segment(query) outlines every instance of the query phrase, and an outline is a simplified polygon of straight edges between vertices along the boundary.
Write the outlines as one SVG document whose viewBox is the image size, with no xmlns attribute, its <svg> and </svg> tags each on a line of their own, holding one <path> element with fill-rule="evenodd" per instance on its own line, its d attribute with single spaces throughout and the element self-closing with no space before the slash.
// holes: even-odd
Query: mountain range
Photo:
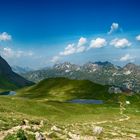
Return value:
<svg viewBox="0 0 140 140">
<path fill-rule="evenodd" d="M 26 73 L 34 70 L 28 67 L 22 67 L 15 65 L 11 67 L 14 72 L 17 73 L 21 74 L 22 73 Z"/>
<path fill-rule="evenodd" d="M 64 77 L 72 79 L 82 80 L 86 79 L 99 84 L 106 85 L 110 85 L 122 87 L 127 89 L 132 90 L 137 93 L 140 92 L 140 66 L 130 63 L 127 64 L 123 67 L 117 66 L 107 61 L 105 62 L 88 62 L 81 66 L 81 65 L 72 64 L 69 62 L 67 62 L 56 64 L 51 67 L 49 67 L 42 69 L 34 71 L 32 71 L 22 74 L 21 75 L 25 78 L 36 83 L 42 80 L 47 78 Z"/>
</svg>

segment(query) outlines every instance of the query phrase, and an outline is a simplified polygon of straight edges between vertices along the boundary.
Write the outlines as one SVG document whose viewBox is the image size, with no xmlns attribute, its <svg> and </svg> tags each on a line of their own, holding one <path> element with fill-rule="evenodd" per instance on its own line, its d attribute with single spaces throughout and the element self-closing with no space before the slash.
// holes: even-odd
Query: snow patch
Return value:
<svg viewBox="0 0 140 140">
<path fill-rule="evenodd" d="M 132 73 L 129 69 L 128 71 L 126 71 L 122 74 L 128 75 Z"/>
<path fill-rule="evenodd" d="M 70 72 L 70 70 L 65 70 L 66 73 Z"/>
</svg>

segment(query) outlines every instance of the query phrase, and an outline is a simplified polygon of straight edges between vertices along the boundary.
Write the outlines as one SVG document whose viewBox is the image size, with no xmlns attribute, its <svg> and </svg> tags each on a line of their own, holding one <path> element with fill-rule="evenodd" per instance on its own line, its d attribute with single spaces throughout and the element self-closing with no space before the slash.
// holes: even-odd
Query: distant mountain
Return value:
<svg viewBox="0 0 140 140">
<path fill-rule="evenodd" d="M 108 91 L 109 86 L 105 86 L 97 84 L 94 83 L 88 80 L 72 80 L 65 78 L 48 78 L 50 79 L 46 79 L 33 86 L 21 89 L 20 91 L 19 89 L 17 96 L 24 97 L 32 99 L 44 99 L 59 100 L 64 101 L 62 100 L 80 99 L 93 99 L 106 100 L 112 97 L 115 94 L 109 94 Z"/>
<path fill-rule="evenodd" d="M 29 81 L 19 75 L 12 71 L 12 70 L 9 64 L 0 56 L 0 89 L 8 89 L 10 90 L 15 89 L 20 87 L 29 86 L 27 85 L 32 85 L 32 82 Z"/>
<path fill-rule="evenodd" d="M 21 74 L 26 73 L 32 71 L 34 70 L 28 67 L 24 67 L 16 66 L 12 66 L 12 70 L 16 73 Z"/>
<path fill-rule="evenodd" d="M 113 85 L 122 87 L 127 88 L 134 91 L 135 92 L 140 92 L 140 66 L 138 66 L 132 63 L 130 63 L 124 66 L 125 67 L 116 66 L 111 63 L 107 61 L 105 62 L 89 62 L 81 66 L 79 65 L 72 64 L 68 62 L 57 64 L 56 64 L 53 66 L 45 69 L 34 71 L 28 72 L 24 74 L 21 75 L 31 81 L 33 81 L 38 82 L 46 78 L 61 77 L 66 77 L 72 79 L 85 79 L 104 85 Z"/>
</svg>

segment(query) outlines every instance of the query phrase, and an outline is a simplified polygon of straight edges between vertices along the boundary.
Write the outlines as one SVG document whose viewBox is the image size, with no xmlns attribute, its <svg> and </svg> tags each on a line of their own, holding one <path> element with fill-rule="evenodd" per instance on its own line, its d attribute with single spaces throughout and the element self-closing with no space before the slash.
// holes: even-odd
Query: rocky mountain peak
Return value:
<svg viewBox="0 0 140 140">
<path fill-rule="evenodd" d="M 140 67 L 132 63 L 130 63 L 126 64 L 123 68 L 125 70 L 136 71 L 140 69 Z"/>
<path fill-rule="evenodd" d="M 103 62 L 99 61 L 94 63 L 97 64 L 101 66 L 114 67 L 114 65 L 110 62 L 107 61 Z"/>
</svg>

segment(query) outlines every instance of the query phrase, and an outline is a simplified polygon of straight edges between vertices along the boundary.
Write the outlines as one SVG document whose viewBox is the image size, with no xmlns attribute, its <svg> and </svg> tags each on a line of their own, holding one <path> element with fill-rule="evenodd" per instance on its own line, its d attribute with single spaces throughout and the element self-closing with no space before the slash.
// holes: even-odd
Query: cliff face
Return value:
<svg viewBox="0 0 140 140">
<path fill-rule="evenodd" d="M 20 76 L 14 72 L 12 70 L 9 64 L 0 56 L 0 88 L 6 87 L 10 88 L 10 85 L 14 85 L 14 87 L 22 87 L 30 85 L 34 84 L 33 83 Z"/>
</svg>

